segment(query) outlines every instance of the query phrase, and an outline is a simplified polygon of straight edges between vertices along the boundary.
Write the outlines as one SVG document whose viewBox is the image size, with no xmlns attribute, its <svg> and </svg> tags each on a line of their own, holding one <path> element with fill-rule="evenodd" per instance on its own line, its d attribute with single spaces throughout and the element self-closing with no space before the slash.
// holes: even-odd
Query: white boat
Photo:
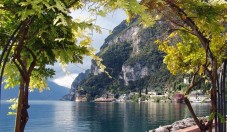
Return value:
<svg viewBox="0 0 227 132">
<path fill-rule="evenodd" d="M 204 100 L 200 99 L 196 99 L 191 101 L 193 103 L 208 103 L 212 100 L 208 99 L 202 99 Z"/>
<path fill-rule="evenodd" d="M 197 100 L 194 100 L 191 102 L 196 103 L 202 103 L 203 101 L 199 99 L 195 99 Z"/>
</svg>

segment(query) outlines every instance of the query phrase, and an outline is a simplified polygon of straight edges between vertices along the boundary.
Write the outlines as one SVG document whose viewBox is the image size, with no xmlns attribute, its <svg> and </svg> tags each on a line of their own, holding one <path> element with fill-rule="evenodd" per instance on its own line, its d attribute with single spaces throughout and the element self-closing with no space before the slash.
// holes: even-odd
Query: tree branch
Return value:
<svg viewBox="0 0 227 132">
<path fill-rule="evenodd" d="M 192 80 L 189 87 L 185 93 L 185 95 L 188 95 L 193 88 L 200 83 L 203 79 L 204 78 L 200 78 L 196 83 L 195 80 L 197 75 L 200 68 L 197 68 L 197 69 L 193 75 Z"/>
<path fill-rule="evenodd" d="M 15 59 L 13 59 L 13 61 L 15 65 L 19 71 L 24 81 L 26 78 L 26 76 L 19 64 L 17 63 Z"/>
<path fill-rule="evenodd" d="M 181 27 L 188 31 L 191 31 L 188 29 L 182 24 L 170 18 L 169 15 L 164 14 L 163 12 L 158 9 L 156 9 L 156 10 L 165 17 L 163 18 L 169 21 L 176 26 Z"/>
<path fill-rule="evenodd" d="M 28 68 L 28 73 L 30 77 L 32 71 L 34 68 L 36 64 L 37 58 L 33 51 L 31 50 L 27 47 L 26 48 L 31 54 L 33 58 L 32 64 L 31 62 L 29 69 Z"/>
<path fill-rule="evenodd" d="M 201 130 L 205 130 L 206 128 L 205 124 L 202 122 L 200 122 L 195 113 L 192 107 L 190 102 L 187 97 L 184 97 L 184 101 L 188 108 L 195 122 L 200 129 Z"/>
<path fill-rule="evenodd" d="M 1 93 L 2 81 L 5 68 L 10 52 L 16 40 L 17 36 L 15 37 L 14 37 L 15 35 L 19 30 L 22 24 L 22 22 L 14 31 L 8 40 L 7 43 L 4 48 L 1 55 L 0 60 L 0 67 L 1 65 L 6 51 L 7 51 L 6 56 L 4 60 L 3 64 L 1 68 L 0 79 L 0 101 L 1 99 Z M 11 46 L 10 44 L 11 42 Z M 9 47 L 9 49 L 7 48 Z M 8 51 L 6 50 L 8 49 Z"/>
<path fill-rule="evenodd" d="M 182 21 L 190 27 L 191 27 L 192 31 L 194 32 L 193 35 L 197 36 L 206 52 L 213 61 L 214 58 L 213 53 L 211 51 L 209 47 L 209 44 L 210 40 L 206 38 L 196 25 L 193 20 L 189 17 L 187 15 L 181 8 L 174 3 L 173 2 L 172 0 L 165 0 L 165 1 L 170 7 L 170 8 L 178 14 Z"/>
<path fill-rule="evenodd" d="M 70 8 L 80 0 L 74 0 L 69 3 L 71 4 L 66 5 L 66 8 Z"/>
<path fill-rule="evenodd" d="M 10 10 L 6 7 L 0 7 L 0 10 Z"/>
<path fill-rule="evenodd" d="M 184 101 L 188 108 L 191 114 L 197 125 L 200 129 L 201 130 L 205 130 L 205 124 L 203 122 L 199 121 L 199 120 L 196 115 L 191 105 L 190 101 L 189 101 L 187 96 L 185 96 L 184 99 Z M 195 82 L 196 76 L 197 75 L 200 68 L 198 67 L 194 74 L 193 73 L 192 81 L 190 85 L 185 93 L 185 95 L 188 95 L 192 89 L 200 83 L 203 79 L 204 78 L 200 78 L 197 82 Z"/>
<path fill-rule="evenodd" d="M 15 29 L 13 33 L 8 40 L 7 43 L 4 48 L 1 55 L 0 60 L 0 65 L 1 65 L 4 55 L 7 50 L 7 49 L 9 46 L 14 37 L 15 35 L 19 30 L 22 24 L 21 22 L 18 27 Z"/>
<path fill-rule="evenodd" d="M 193 34 L 193 32 L 191 32 L 191 31 L 184 28 L 183 29 L 177 28 L 175 29 L 171 29 L 167 32 L 173 32 L 179 30 L 177 31 L 182 31 L 187 32 Z"/>
</svg>

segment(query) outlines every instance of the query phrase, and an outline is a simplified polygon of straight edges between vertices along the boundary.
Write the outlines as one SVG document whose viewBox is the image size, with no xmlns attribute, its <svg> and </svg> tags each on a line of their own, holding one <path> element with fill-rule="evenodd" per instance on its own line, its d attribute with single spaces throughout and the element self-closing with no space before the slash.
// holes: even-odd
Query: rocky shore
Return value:
<svg viewBox="0 0 227 132">
<path fill-rule="evenodd" d="M 148 131 L 150 132 L 173 132 L 183 129 L 193 126 L 197 125 L 196 124 L 195 121 L 191 118 L 187 118 L 179 121 L 174 122 L 172 125 L 161 126 L 158 128 L 151 130 Z M 208 121 L 208 117 L 199 117 L 199 120 Z"/>
</svg>

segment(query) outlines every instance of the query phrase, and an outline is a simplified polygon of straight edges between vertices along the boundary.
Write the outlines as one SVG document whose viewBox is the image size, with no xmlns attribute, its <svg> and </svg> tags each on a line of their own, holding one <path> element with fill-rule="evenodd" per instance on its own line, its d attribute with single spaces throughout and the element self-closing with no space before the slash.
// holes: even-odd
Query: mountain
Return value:
<svg viewBox="0 0 227 132">
<path fill-rule="evenodd" d="M 86 73 L 81 73 L 76 77 L 71 86 L 71 88 L 68 93 L 69 94 L 67 94 L 61 98 L 63 99 L 61 100 L 68 100 L 73 101 L 75 98 L 75 90 L 76 92 L 78 85 L 79 87 L 80 82 L 86 78 L 87 78 L 90 73 L 90 69 L 89 69 L 84 72 Z"/>
<path fill-rule="evenodd" d="M 87 77 L 80 80 L 79 84 L 72 85 L 78 94 L 84 94 L 87 98 L 92 99 L 99 97 L 107 93 L 111 93 L 117 96 L 121 94 L 139 91 L 156 91 L 163 92 L 168 89 L 175 87 L 178 82 L 182 81 L 170 74 L 163 62 L 163 58 L 164 54 L 158 50 L 155 40 L 161 36 L 168 29 L 169 25 L 161 21 L 157 22 L 153 27 L 145 28 L 142 27 L 137 19 L 135 19 L 129 24 L 125 21 L 121 22 L 118 26 L 114 28 L 112 34 L 107 37 L 98 54 L 97 55 L 103 59 L 103 63 L 111 77 L 101 72 L 95 62 L 96 61 L 92 61 L 91 69 L 90 73 Z M 70 93 L 75 95 L 75 93 Z"/>
<path fill-rule="evenodd" d="M 49 86 L 50 90 L 45 90 L 41 93 L 37 90 L 33 91 L 35 92 L 30 92 L 29 95 L 29 100 L 57 100 L 61 99 L 63 95 L 64 95 L 68 92 L 68 88 L 60 86 L 55 83 L 51 81 L 47 81 L 48 85 L 48 88 Z M 6 89 L 7 90 L 3 89 L 2 88 L 1 99 L 3 100 L 7 100 L 11 98 L 17 98 L 19 89 L 18 87 L 14 87 L 16 88 Z"/>
</svg>

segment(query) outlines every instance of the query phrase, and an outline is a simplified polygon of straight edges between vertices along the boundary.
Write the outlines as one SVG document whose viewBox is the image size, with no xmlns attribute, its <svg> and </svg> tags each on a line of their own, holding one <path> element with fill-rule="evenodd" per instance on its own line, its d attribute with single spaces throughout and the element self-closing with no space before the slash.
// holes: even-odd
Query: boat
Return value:
<svg viewBox="0 0 227 132">
<path fill-rule="evenodd" d="M 114 98 L 107 98 L 102 97 L 95 99 L 94 102 L 113 102 L 117 100 Z"/>
<path fill-rule="evenodd" d="M 203 101 L 199 99 L 195 99 L 197 100 L 193 100 L 192 103 L 202 103 Z"/>
<path fill-rule="evenodd" d="M 191 101 L 193 103 L 210 103 L 212 101 L 209 99 L 196 99 Z"/>
</svg>

